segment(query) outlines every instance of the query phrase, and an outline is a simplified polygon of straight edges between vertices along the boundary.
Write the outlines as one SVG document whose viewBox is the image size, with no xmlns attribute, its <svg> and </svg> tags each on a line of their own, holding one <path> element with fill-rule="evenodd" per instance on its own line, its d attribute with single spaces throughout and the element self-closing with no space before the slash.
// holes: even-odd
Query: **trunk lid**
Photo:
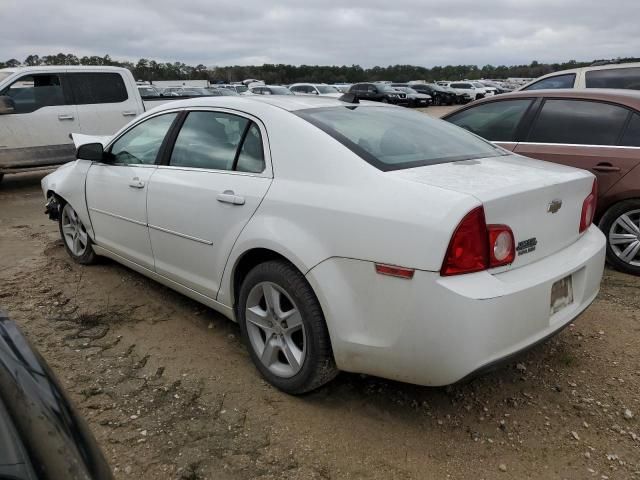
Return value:
<svg viewBox="0 0 640 480">
<path fill-rule="evenodd" d="M 516 258 L 511 265 L 494 269 L 497 273 L 529 264 L 563 249 L 578 239 L 581 213 L 584 200 L 591 192 L 594 176 L 586 171 L 552 163 L 534 160 L 516 155 L 445 163 L 410 169 L 393 171 L 388 174 L 407 180 L 472 195 L 483 203 L 487 224 L 504 224 L 512 228 L 517 248 Z"/>
</svg>

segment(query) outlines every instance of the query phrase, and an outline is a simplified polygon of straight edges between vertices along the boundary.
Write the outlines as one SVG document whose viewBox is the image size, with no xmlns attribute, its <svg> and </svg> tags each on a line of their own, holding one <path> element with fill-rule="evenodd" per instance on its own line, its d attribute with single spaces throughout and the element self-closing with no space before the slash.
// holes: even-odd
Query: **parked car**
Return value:
<svg viewBox="0 0 640 480">
<path fill-rule="evenodd" d="M 261 85 L 257 86 L 253 86 L 248 89 L 252 94 L 259 95 L 294 95 L 288 88 L 282 86 Z"/>
<path fill-rule="evenodd" d="M 627 90 L 572 89 L 568 90 L 527 91 L 507 94 L 494 99 L 486 99 L 445 116 L 444 119 L 494 142 L 510 151 L 530 157 L 586 169 L 598 176 L 598 204 L 594 218 L 608 239 L 607 258 L 614 268 L 640 276 L 640 92 Z"/>
<path fill-rule="evenodd" d="M 65 250 L 78 263 L 89 264 L 102 254 L 205 304 L 237 322 L 257 370 L 276 387 L 294 394 L 309 391 L 332 379 L 340 369 L 425 385 L 442 385 L 455 382 L 556 333 L 582 313 L 597 295 L 604 266 L 605 238 L 592 222 L 596 178 L 587 171 L 523 158 L 448 123 L 408 109 L 374 103 L 311 97 L 273 95 L 251 97 L 203 97 L 162 105 L 140 117 L 107 140 L 76 136 L 78 161 L 62 167 L 41 181 L 49 215 L 58 221 Z"/>
<path fill-rule="evenodd" d="M 338 89 L 330 85 L 322 84 L 301 83 L 297 83 L 289 86 L 289 90 L 293 93 L 297 95 L 313 95 L 331 97 L 335 98 L 339 98 L 342 94 Z"/>
<path fill-rule="evenodd" d="M 495 95 L 497 93 L 497 89 L 493 87 L 487 85 L 482 82 L 478 81 L 472 81 L 468 83 L 471 83 L 477 89 L 481 92 L 482 92 L 484 97 L 487 97 Z"/>
<path fill-rule="evenodd" d="M 217 88 L 235 91 L 237 93 L 240 95 L 248 92 L 248 87 L 243 84 L 222 84 L 220 85 L 216 85 Z"/>
<path fill-rule="evenodd" d="M 432 99 L 430 95 L 423 93 L 421 93 L 408 86 L 401 86 L 399 87 L 393 87 L 398 90 L 405 93 L 407 97 L 409 107 L 428 107 L 432 103 Z"/>
<path fill-rule="evenodd" d="M 629 89 L 640 90 L 640 63 L 612 63 L 603 65 L 595 65 L 574 69 L 560 71 L 545 75 L 536 79 L 520 88 L 520 90 L 557 89 L 572 88 L 600 88 Z"/>
<path fill-rule="evenodd" d="M 456 93 L 448 90 L 434 83 L 426 83 L 410 82 L 407 86 L 421 93 L 427 94 L 431 96 L 433 105 L 437 106 L 444 105 L 452 105 L 456 103 L 457 97 Z M 398 85 L 397 83 L 392 85 Z"/>
<path fill-rule="evenodd" d="M 85 422 L 75 409 L 45 361 L 31 345 L 17 326 L 4 312 L 0 311 L 0 478 L 7 480 L 64 479 L 73 480 L 112 480 L 111 470 Z"/>
<path fill-rule="evenodd" d="M 191 97 L 196 96 L 204 96 L 217 95 L 211 92 L 208 87 L 181 87 L 166 87 L 162 92 L 164 96 Z"/>
<path fill-rule="evenodd" d="M 380 83 L 356 83 L 351 86 L 348 93 L 351 93 L 355 95 L 360 99 L 406 106 L 409 104 L 406 93 L 397 90 L 388 84 Z"/>
<path fill-rule="evenodd" d="M 139 85 L 137 86 L 139 94 L 143 98 L 154 98 L 162 96 L 162 91 L 154 86 L 152 85 Z"/>
<path fill-rule="evenodd" d="M 443 86 L 449 87 L 461 96 L 462 101 L 461 99 L 460 103 L 467 103 L 484 97 L 484 89 L 479 89 L 469 82 L 446 82 Z"/>
<path fill-rule="evenodd" d="M 132 118 L 144 112 L 145 108 L 134 79 L 128 69 L 111 67 L 38 66 L 0 69 L 0 180 L 6 174 L 49 168 L 73 159 L 74 149 L 69 136 L 71 132 L 89 133 L 97 135 L 110 134 L 122 127 Z"/>
<path fill-rule="evenodd" d="M 236 96 L 240 95 L 235 89 L 219 88 L 214 88 L 210 87 L 209 90 L 211 91 L 215 91 L 217 96 Z"/>
</svg>

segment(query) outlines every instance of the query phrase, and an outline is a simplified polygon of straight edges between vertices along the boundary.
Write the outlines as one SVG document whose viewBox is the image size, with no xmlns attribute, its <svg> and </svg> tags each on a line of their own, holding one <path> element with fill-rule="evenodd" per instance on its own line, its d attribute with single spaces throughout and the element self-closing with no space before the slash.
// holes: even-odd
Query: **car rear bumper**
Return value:
<svg viewBox="0 0 640 480">
<path fill-rule="evenodd" d="M 374 375 L 422 385 L 444 385 L 453 383 L 477 371 L 527 348 L 559 331 L 587 308 L 597 295 L 604 266 L 605 238 L 596 227 L 591 227 L 578 241 L 563 250 L 531 264 L 499 274 L 484 272 L 442 278 L 438 272 L 416 271 L 413 279 L 409 280 L 376 274 L 372 262 L 333 257 L 314 268 L 306 275 L 318 296 L 326 318 L 338 367 L 343 370 Z M 551 316 L 550 297 L 552 284 L 568 275 L 572 276 L 574 302 Z"/>
</svg>

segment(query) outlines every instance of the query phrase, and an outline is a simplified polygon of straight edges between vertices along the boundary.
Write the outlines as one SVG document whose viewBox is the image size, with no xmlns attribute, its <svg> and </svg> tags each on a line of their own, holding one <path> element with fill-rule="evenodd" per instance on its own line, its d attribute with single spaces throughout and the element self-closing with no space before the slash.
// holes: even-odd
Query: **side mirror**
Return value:
<svg viewBox="0 0 640 480">
<path fill-rule="evenodd" d="M 15 113 L 15 104 L 14 100 L 10 97 L 5 95 L 1 96 L 0 97 L 0 114 L 10 114 Z"/>
<path fill-rule="evenodd" d="M 80 145 L 77 149 L 76 154 L 76 158 L 78 159 L 94 161 L 104 161 L 105 157 L 103 146 L 101 143 L 90 143 L 88 144 Z"/>
</svg>

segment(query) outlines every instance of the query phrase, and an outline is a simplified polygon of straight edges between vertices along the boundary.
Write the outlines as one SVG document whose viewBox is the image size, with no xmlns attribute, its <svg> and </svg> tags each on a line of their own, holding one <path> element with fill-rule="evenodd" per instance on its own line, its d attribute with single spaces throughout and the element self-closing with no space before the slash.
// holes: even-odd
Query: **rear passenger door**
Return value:
<svg viewBox="0 0 640 480">
<path fill-rule="evenodd" d="M 273 179 L 266 133 L 262 124 L 256 118 L 233 111 L 217 110 L 199 110 L 185 113 L 180 129 L 175 131 L 162 161 L 151 181 L 148 194 L 148 223 L 156 271 L 166 277 L 210 298 L 216 298 L 223 271 L 232 246 L 264 197 Z"/>
<path fill-rule="evenodd" d="M 589 170 L 598 177 L 600 196 L 606 192 L 638 163 L 638 153 L 636 148 L 624 148 L 620 146 L 625 129 L 632 117 L 632 111 L 622 106 L 598 101 L 555 98 L 546 98 L 524 142 L 518 143 L 514 152 L 530 157 Z"/>
<path fill-rule="evenodd" d="M 92 135 L 112 135 L 140 113 L 138 103 L 135 97 L 128 91 L 124 80 L 120 74 L 116 72 L 70 72 L 68 77 L 72 87 L 79 118 L 80 133 Z"/>
</svg>

